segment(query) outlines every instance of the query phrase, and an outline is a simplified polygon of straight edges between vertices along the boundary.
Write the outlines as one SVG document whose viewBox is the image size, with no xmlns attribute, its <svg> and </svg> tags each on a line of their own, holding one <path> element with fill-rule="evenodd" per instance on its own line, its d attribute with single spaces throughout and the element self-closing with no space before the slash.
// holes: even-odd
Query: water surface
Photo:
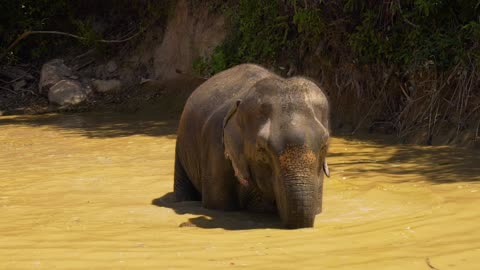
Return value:
<svg viewBox="0 0 480 270">
<path fill-rule="evenodd" d="M 233 268 L 260 269 L 397 269 L 480 269 L 480 156 L 478 151 L 445 147 L 406 146 L 388 143 L 387 138 L 357 137 L 335 137 L 331 144 L 329 162 L 332 177 L 326 180 L 324 195 L 324 213 L 318 215 L 313 229 L 283 230 L 276 216 L 237 212 L 221 212 L 205 210 L 196 202 L 172 203 L 171 198 L 176 121 L 164 120 L 153 114 L 76 114 L 70 115 L 18 116 L 0 118 L 0 269 L 220 269 Z"/>
</svg>

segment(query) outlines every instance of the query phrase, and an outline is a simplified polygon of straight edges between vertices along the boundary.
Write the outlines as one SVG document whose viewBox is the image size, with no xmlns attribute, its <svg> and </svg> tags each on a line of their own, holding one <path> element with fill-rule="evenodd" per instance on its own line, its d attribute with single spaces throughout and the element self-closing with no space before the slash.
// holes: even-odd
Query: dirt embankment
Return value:
<svg viewBox="0 0 480 270">
<path fill-rule="evenodd" d="M 336 38 L 332 36 L 332 41 L 320 44 L 317 50 L 304 55 L 301 65 L 294 65 L 280 59 L 277 64 L 268 67 L 284 75 L 305 75 L 317 81 L 328 94 L 330 99 L 334 132 L 348 134 L 361 130 L 395 134 L 404 142 L 424 144 L 447 144 L 480 145 L 480 110 L 474 106 L 480 104 L 478 93 L 479 80 L 475 74 L 456 70 L 440 76 L 433 74 L 413 74 L 406 77 L 386 66 L 375 65 L 359 67 L 338 57 L 338 63 L 334 64 L 321 57 L 326 49 L 337 55 L 341 55 L 341 44 L 334 44 Z M 71 107 L 61 107 L 49 105 L 46 96 L 37 93 L 38 71 L 25 67 L 27 74 L 22 77 L 14 75 L 2 81 L 13 82 L 16 86 L 2 86 L 0 97 L 0 111 L 7 113 L 37 113 L 53 111 L 116 109 L 134 112 L 146 106 L 162 106 L 173 115 L 178 114 L 190 92 L 205 79 L 195 75 L 193 68 L 194 61 L 201 57 L 209 56 L 217 46 L 222 43 L 227 34 L 226 19 L 220 11 L 212 9 L 209 3 L 185 0 L 177 0 L 166 25 L 151 25 L 140 37 L 122 47 L 108 58 L 95 52 L 60 55 L 79 77 L 89 80 L 121 80 L 123 88 L 119 91 L 107 92 L 93 91 L 84 103 Z M 26 82 L 26 86 L 21 85 L 22 81 Z M 6 74 L 0 70 L 0 76 Z"/>
<path fill-rule="evenodd" d="M 25 65 L 7 66 L 1 66 L 0 71 L 1 86 L 0 95 L 0 114 L 32 114 L 56 111 L 77 111 L 111 109 L 135 111 L 145 106 L 159 102 L 166 105 L 175 105 L 169 110 L 180 111 L 184 101 L 192 90 L 205 79 L 195 75 L 192 68 L 195 59 L 209 55 L 223 40 L 226 33 L 224 16 L 215 12 L 205 3 L 196 3 L 194 7 L 192 2 L 187 0 L 177 1 L 166 25 L 151 25 L 140 37 L 121 46 L 110 47 L 116 52 L 107 57 L 93 49 L 86 52 L 81 52 L 77 50 L 60 52 L 58 57 L 64 60 L 66 65 L 71 69 L 76 79 L 89 82 L 115 80 L 121 81 L 122 89 L 110 92 L 93 91 L 83 103 L 73 106 L 58 106 L 48 102 L 47 93 L 39 93 L 40 66 Z"/>
</svg>

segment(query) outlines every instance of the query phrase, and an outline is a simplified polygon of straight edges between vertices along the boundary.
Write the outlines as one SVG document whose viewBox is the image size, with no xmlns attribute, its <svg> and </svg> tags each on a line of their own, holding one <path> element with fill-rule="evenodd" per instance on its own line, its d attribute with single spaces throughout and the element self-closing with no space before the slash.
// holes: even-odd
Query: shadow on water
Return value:
<svg viewBox="0 0 480 270">
<path fill-rule="evenodd" d="M 333 145 L 329 154 L 332 173 L 344 169 L 361 177 L 363 173 L 373 173 L 397 175 L 423 175 L 427 181 L 435 183 L 466 182 L 480 181 L 480 150 L 445 146 L 427 146 L 405 145 L 394 142 L 393 136 L 359 134 L 354 136 L 337 136 L 347 141 L 347 148 L 349 143 L 355 151 L 343 151 L 344 144 L 336 149 Z M 55 114 L 31 116 L 0 117 L 0 129 L 5 125 L 44 127 L 53 127 L 65 132 L 76 134 L 90 138 L 111 138 L 137 135 L 158 136 L 166 136 L 173 139 L 176 137 L 176 130 L 178 123 L 178 108 L 182 108 L 186 93 L 174 107 L 178 107 L 174 113 L 165 113 L 168 100 L 154 108 L 147 109 L 134 113 L 107 112 L 66 114 Z M 358 165 L 353 170 L 351 165 Z"/>
<path fill-rule="evenodd" d="M 270 213 L 257 213 L 241 211 L 219 211 L 207 209 L 201 206 L 201 202 L 197 201 L 175 202 L 174 195 L 172 191 L 160 197 L 152 200 L 152 205 L 171 209 L 175 211 L 175 213 L 182 215 L 187 214 L 200 215 L 199 217 L 189 218 L 188 221 L 179 224 L 179 227 L 197 227 L 210 229 L 215 228 L 222 228 L 226 230 L 243 230 L 269 228 L 283 228 L 280 219 L 277 215 Z"/>
<path fill-rule="evenodd" d="M 171 136 L 174 138 L 176 133 L 177 119 L 173 116 L 168 117 L 161 113 L 153 111 L 133 113 L 107 112 L 101 113 L 54 114 L 31 116 L 18 116 L 10 118 L 0 119 L 0 127 L 6 125 L 22 125 L 38 127 L 45 126 L 50 126 L 68 132 L 92 138 L 103 138 L 122 137 L 136 135 L 161 136 Z"/>
<path fill-rule="evenodd" d="M 106 111 L 102 112 L 54 114 L 28 116 L 0 117 L 0 128 L 5 125 L 48 126 L 60 129 L 60 130 L 92 138 L 103 138 L 122 137 L 136 135 L 159 136 L 170 136 L 175 137 L 178 119 L 185 103 L 191 92 L 205 80 L 205 79 L 187 76 L 158 84 L 150 85 L 145 84 L 137 91 L 138 97 L 134 97 L 128 102 L 112 108 L 119 110 L 136 111 L 134 112 L 118 112 Z M 160 90 L 165 92 L 157 99 L 145 99 L 148 93 L 158 93 Z"/>
<path fill-rule="evenodd" d="M 378 173 L 396 175 L 423 175 L 429 181 L 437 184 L 457 182 L 469 182 L 480 181 L 480 152 L 478 149 L 447 146 L 430 146 L 408 145 L 392 142 L 392 137 L 372 136 L 367 137 L 363 136 L 350 137 L 352 136 L 343 136 L 341 138 L 354 143 L 365 144 L 365 151 L 348 151 L 342 152 L 342 148 L 331 152 L 329 156 L 337 161 L 328 165 L 337 170 L 342 170 L 342 167 L 350 167 L 356 165 L 355 173 Z"/>
</svg>

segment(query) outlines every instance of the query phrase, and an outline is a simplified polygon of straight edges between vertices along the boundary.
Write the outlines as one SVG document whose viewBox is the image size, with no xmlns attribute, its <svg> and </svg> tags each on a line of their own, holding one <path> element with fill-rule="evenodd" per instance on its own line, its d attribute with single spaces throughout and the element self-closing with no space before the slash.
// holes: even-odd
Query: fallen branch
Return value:
<svg viewBox="0 0 480 270">
<path fill-rule="evenodd" d="M 96 60 L 92 59 L 83 64 L 77 67 L 72 68 L 76 71 L 78 71 L 86 67 L 95 62 L 95 61 Z"/>
<path fill-rule="evenodd" d="M 12 90 L 6 87 L 0 86 L 0 89 L 2 89 L 14 94 L 15 94 L 17 93 Z"/>
</svg>

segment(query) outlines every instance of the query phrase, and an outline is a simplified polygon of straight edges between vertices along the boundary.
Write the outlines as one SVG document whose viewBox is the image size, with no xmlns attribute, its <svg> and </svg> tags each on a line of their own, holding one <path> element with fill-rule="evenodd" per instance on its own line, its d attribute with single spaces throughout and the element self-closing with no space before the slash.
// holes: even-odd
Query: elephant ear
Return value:
<svg viewBox="0 0 480 270">
<path fill-rule="evenodd" d="M 225 128 L 229 121 L 236 112 L 241 102 L 241 100 L 237 100 L 234 105 L 230 108 L 223 121 L 222 136 L 222 143 L 225 149 Z"/>
<path fill-rule="evenodd" d="M 236 113 L 239 105 L 241 104 L 241 100 L 237 100 L 230 109 L 224 118 L 223 122 L 222 137 L 222 145 L 223 143 L 225 157 L 230 160 L 236 176 L 240 183 L 245 186 L 248 186 L 250 176 L 249 176 L 247 163 L 243 153 L 243 140 L 241 136 L 241 131 L 239 125 L 234 121 L 230 121 Z"/>
</svg>

